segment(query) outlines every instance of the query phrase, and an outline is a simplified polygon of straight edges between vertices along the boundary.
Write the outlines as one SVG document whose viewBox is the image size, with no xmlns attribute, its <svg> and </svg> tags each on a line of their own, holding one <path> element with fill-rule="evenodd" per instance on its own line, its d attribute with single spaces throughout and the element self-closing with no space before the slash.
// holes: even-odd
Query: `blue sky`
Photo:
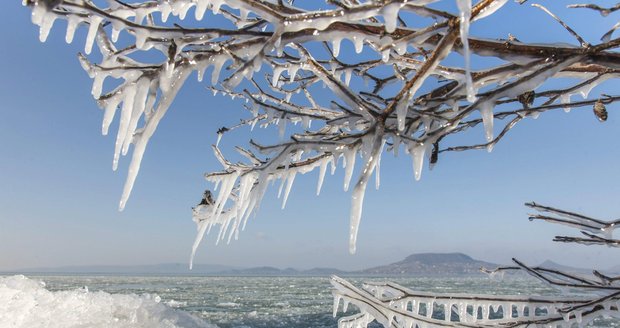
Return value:
<svg viewBox="0 0 620 328">
<path fill-rule="evenodd" d="M 118 173 L 111 170 L 114 136 L 100 136 L 101 112 L 90 95 L 91 82 L 75 57 L 82 49 L 86 31 L 80 28 L 72 45 L 64 44 L 64 22 L 57 22 L 45 45 L 38 41 L 38 28 L 30 23 L 30 12 L 17 1 L 7 1 L 0 12 L 0 34 L 4 46 L 0 54 L 0 213 L 0 271 L 28 267 L 99 264 L 145 264 L 188 261 L 195 230 L 190 211 L 207 185 L 202 173 L 221 169 L 210 149 L 219 127 L 236 121 L 241 113 L 238 103 L 206 91 L 204 85 L 190 78 L 152 139 L 128 205 L 123 213 L 117 211 L 129 158 L 123 158 Z M 342 169 L 325 181 L 321 196 L 314 195 L 318 171 L 297 178 L 285 210 L 281 210 L 276 188 L 269 189 L 258 215 L 252 219 L 238 241 L 215 247 L 212 235 L 202 243 L 195 262 L 248 266 L 268 265 L 303 268 L 326 266 L 354 269 L 396 261 L 414 252 L 461 252 L 489 261 L 507 264 L 512 256 L 536 264 L 548 258 L 569 265 L 609 267 L 620 263 L 620 255 L 611 249 L 553 244 L 553 235 L 572 233 L 570 229 L 529 221 L 523 202 L 532 201 L 582 212 L 603 219 L 617 218 L 620 174 L 618 169 L 620 128 L 616 105 L 610 105 L 610 119 L 602 125 L 594 117 L 590 108 L 541 115 L 537 120 L 526 119 L 490 154 L 485 151 L 446 154 L 431 173 L 425 168 L 420 182 L 414 182 L 410 157 L 383 154 L 381 189 L 368 189 L 355 256 L 347 253 L 350 194 L 342 191 Z M 541 11 L 509 2 L 496 16 L 472 24 L 473 35 L 499 38 L 511 33 L 526 42 L 576 42 L 564 30 Z M 602 19 L 588 11 L 567 11 L 555 2 L 543 1 L 592 43 L 618 20 L 618 14 Z M 611 81 L 593 91 L 591 95 L 617 90 L 618 82 Z M 231 145 L 236 138 L 249 139 L 249 134 L 239 133 L 223 145 Z"/>
</svg>

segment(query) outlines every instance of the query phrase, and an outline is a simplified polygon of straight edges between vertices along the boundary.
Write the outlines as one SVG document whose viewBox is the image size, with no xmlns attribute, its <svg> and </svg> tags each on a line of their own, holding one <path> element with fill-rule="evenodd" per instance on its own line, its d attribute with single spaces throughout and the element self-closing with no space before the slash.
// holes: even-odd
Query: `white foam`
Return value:
<svg viewBox="0 0 620 328">
<path fill-rule="evenodd" d="M 50 291 L 45 288 L 45 282 L 31 279 L 21 275 L 0 278 L 0 328 L 37 328 L 52 327 L 56 328 L 73 327 L 105 328 L 112 327 L 120 328 L 163 327 L 169 328 L 182 327 L 190 328 L 199 327 L 215 328 L 216 326 L 208 323 L 186 312 L 173 308 L 162 303 L 159 296 L 151 294 L 136 295 L 132 294 L 111 294 L 101 291 L 91 292 L 86 288 L 64 291 Z"/>
</svg>

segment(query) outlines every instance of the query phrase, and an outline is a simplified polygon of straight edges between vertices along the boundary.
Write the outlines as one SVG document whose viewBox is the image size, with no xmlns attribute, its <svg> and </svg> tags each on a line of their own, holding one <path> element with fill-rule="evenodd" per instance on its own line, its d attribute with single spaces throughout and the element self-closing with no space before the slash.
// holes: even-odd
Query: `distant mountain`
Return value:
<svg viewBox="0 0 620 328">
<path fill-rule="evenodd" d="M 360 271 L 361 274 L 376 275 L 401 275 L 424 276 L 444 276 L 467 275 L 477 275 L 482 274 L 479 270 L 481 267 L 490 268 L 498 267 L 500 265 L 474 259 L 467 255 L 460 253 L 421 253 L 411 255 L 401 261 L 387 265 L 370 268 Z"/>
<path fill-rule="evenodd" d="M 345 271 L 333 268 L 315 268 L 307 270 L 300 270 L 291 268 L 281 269 L 269 266 L 246 268 L 233 267 L 220 265 L 195 264 L 193 270 L 189 270 L 187 263 L 173 263 L 153 265 L 113 266 L 73 266 L 50 268 L 32 268 L 6 273 L 37 273 L 52 274 L 56 273 L 83 274 L 115 274 L 138 275 L 194 275 L 217 276 L 319 276 L 340 275 L 344 276 L 383 275 L 428 276 L 443 276 L 476 275 L 480 274 L 480 267 L 494 268 L 500 265 L 474 259 L 467 255 L 460 253 L 422 253 L 411 255 L 399 262 L 358 271 Z"/>
</svg>

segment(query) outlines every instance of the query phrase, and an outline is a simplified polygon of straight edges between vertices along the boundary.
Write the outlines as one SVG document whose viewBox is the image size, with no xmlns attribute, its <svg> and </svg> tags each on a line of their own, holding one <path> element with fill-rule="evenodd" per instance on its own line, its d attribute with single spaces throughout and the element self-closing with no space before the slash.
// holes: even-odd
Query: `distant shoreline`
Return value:
<svg viewBox="0 0 620 328">
<path fill-rule="evenodd" d="M 188 265 L 184 263 L 168 263 L 153 265 L 143 265 L 125 266 L 119 265 L 103 266 L 69 266 L 46 268 L 27 268 L 19 270 L 1 271 L 0 275 L 14 275 L 19 274 L 41 276 L 145 276 L 156 276 L 165 277 L 169 276 L 190 277 L 327 277 L 334 275 L 349 277 L 470 277 L 487 276 L 479 270 L 483 268 L 492 269 L 502 265 L 475 259 L 461 253 L 419 253 L 411 255 L 400 261 L 389 264 L 371 267 L 366 269 L 349 271 L 332 268 L 315 268 L 304 270 L 289 268 L 282 269 L 270 266 L 243 268 L 222 265 L 200 264 L 194 265 L 194 269 L 190 271 Z M 591 270 L 587 269 L 568 267 L 548 260 L 539 265 L 547 268 L 587 275 L 591 274 Z M 616 267 L 602 271 L 616 274 Z"/>
</svg>

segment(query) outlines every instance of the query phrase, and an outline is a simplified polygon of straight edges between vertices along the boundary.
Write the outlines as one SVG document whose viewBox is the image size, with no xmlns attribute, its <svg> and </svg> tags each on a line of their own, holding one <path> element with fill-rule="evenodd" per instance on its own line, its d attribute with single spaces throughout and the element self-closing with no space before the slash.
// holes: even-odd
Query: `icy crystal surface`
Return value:
<svg viewBox="0 0 620 328">
<path fill-rule="evenodd" d="M 131 294 L 111 294 L 100 291 L 90 291 L 86 288 L 66 291 L 58 291 L 52 292 L 46 289 L 42 281 L 33 280 L 20 275 L 0 278 L 0 327 L 23 328 L 55 328 L 74 327 L 107 328 L 111 327 L 128 328 L 217 328 L 186 312 L 178 310 L 160 302 L 159 296 L 150 294 L 139 295 Z"/>
</svg>

